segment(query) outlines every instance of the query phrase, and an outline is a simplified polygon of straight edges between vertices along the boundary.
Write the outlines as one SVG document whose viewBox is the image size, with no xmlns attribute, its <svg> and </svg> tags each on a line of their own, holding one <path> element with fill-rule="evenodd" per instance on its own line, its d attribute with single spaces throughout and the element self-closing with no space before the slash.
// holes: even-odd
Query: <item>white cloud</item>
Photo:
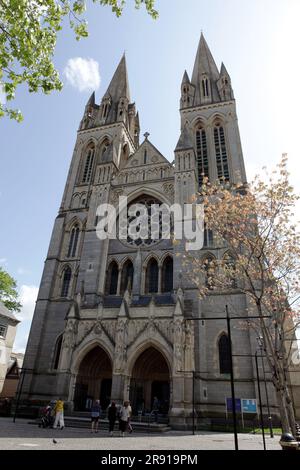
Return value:
<svg viewBox="0 0 300 470">
<path fill-rule="evenodd" d="M 33 285 L 22 285 L 19 290 L 19 300 L 22 305 L 21 313 L 17 313 L 17 318 L 22 321 L 17 328 L 17 332 L 13 348 L 14 351 L 24 353 L 28 339 L 32 317 L 34 312 L 35 304 L 37 298 L 38 292 L 38 287 Z"/>
<path fill-rule="evenodd" d="M 7 258 L 0 258 L 0 266 L 1 264 L 4 265 L 7 263 Z"/>
<path fill-rule="evenodd" d="M 17 273 L 20 275 L 30 274 L 30 271 L 22 267 L 20 267 L 17 269 Z"/>
<path fill-rule="evenodd" d="M 30 327 L 30 325 L 25 328 L 27 329 L 21 329 L 21 326 L 19 325 L 17 330 L 17 334 L 15 340 L 13 348 L 13 351 L 17 353 L 25 353 L 25 351 L 28 339 Z"/>
<path fill-rule="evenodd" d="M 81 92 L 98 89 L 100 85 L 100 79 L 99 66 L 98 62 L 90 58 L 86 59 L 79 57 L 69 59 L 66 66 L 64 70 L 64 74 L 71 85 L 76 88 Z"/>
<path fill-rule="evenodd" d="M 34 310 L 38 292 L 38 287 L 34 286 L 22 285 L 20 289 L 20 294 L 19 296 L 22 307 L 21 311 L 18 315 L 19 319 L 22 321 L 27 320 L 31 320 L 33 315 Z"/>
</svg>

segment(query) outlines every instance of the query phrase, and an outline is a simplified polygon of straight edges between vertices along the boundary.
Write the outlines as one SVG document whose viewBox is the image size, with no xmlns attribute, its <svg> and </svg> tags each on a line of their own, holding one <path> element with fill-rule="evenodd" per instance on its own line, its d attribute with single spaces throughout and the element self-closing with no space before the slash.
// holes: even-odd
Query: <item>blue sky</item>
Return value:
<svg viewBox="0 0 300 470">
<path fill-rule="evenodd" d="M 90 37 L 77 43 L 72 32 L 66 29 L 59 36 L 54 62 L 62 75 L 65 85 L 63 91 L 49 96 L 28 94 L 24 87 L 19 90 L 14 104 L 22 110 L 26 120 L 21 124 L 6 120 L 0 120 L 0 201 L 1 205 L 0 264 L 17 279 L 24 307 L 21 317 L 23 321 L 18 329 L 16 349 L 20 350 L 24 348 L 53 225 L 60 203 L 79 123 L 87 100 L 92 90 L 80 91 L 69 83 L 63 73 L 68 61 L 73 58 L 92 59 L 98 63 L 101 80 L 95 101 L 99 102 L 124 51 L 126 51 L 132 101 L 136 102 L 140 115 L 142 135 L 145 131 L 150 132 L 150 139 L 169 160 L 173 160 L 173 152 L 179 136 L 179 112 L 180 84 L 185 69 L 191 74 L 201 30 L 202 30 L 218 65 L 224 62 L 231 77 L 236 99 L 246 168 L 250 177 L 264 165 L 273 166 L 284 152 L 289 152 L 293 184 L 299 185 L 298 138 L 298 123 L 299 95 L 297 83 L 300 75 L 299 52 L 300 34 L 298 24 L 300 16 L 300 0 L 252 0 L 248 2 L 241 0 L 157 0 L 160 19 L 153 21 L 143 10 L 137 11 L 133 8 L 133 0 L 128 0 L 128 5 L 121 19 L 115 18 L 109 9 L 88 3 L 87 17 Z"/>
</svg>

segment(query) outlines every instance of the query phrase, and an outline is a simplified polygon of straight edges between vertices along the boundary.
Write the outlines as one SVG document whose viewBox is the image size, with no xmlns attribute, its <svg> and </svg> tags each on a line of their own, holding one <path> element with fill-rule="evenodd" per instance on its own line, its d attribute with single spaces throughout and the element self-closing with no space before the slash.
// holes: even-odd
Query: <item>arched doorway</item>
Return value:
<svg viewBox="0 0 300 470">
<path fill-rule="evenodd" d="M 154 397 L 157 397 L 159 402 L 159 413 L 162 414 L 167 415 L 169 411 L 170 401 L 170 373 L 168 365 L 163 355 L 155 348 L 151 346 L 141 353 L 136 361 L 132 371 L 130 386 L 130 399 L 133 410 L 133 413 L 137 415 L 140 412 L 146 413 L 151 412 L 153 404 Z"/>
<path fill-rule="evenodd" d="M 90 410 L 93 400 L 99 399 L 102 409 L 106 409 L 109 404 L 110 400 L 112 380 L 112 367 L 110 359 L 107 353 L 99 346 L 96 346 L 88 352 L 81 362 L 76 379 L 74 399 L 74 411 L 85 411 Z"/>
</svg>

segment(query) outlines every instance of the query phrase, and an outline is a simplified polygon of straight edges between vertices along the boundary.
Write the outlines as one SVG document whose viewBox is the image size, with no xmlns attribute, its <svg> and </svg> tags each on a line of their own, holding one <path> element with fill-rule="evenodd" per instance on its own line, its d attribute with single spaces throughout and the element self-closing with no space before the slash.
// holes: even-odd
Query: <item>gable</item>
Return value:
<svg viewBox="0 0 300 470">
<path fill-rule="evenodd" d="M 161 164 L 163 163 L 167 165 L 172 168 L 171 164 L 156 148 L 147 138 L 141 145 L 138 149 L 129 159 L 123 170 L 143 166 Z"/>
</svg>

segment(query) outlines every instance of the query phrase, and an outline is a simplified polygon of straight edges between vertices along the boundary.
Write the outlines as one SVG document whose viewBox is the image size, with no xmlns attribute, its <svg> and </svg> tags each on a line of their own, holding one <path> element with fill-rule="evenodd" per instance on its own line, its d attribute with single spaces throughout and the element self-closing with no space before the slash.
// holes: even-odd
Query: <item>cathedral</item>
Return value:
<svg viewBox="0 0 300 470">
<path fill-rule="evenodd" d="M 226 292 L 211 291 L 204 300 L 200 298 L 197 287 L 191 281 L 182 260 L 183 242 L 175 244 L 169 239 L 98 239 L 96 232 L 99 205 L 107 203 L 117 207 L 120 196 L 127 196 L 129 206 L 139 201 L 148 207 L 154 204 L 178 204 L 182 207 L 197 193 L 205 176 L 214 181 L 219 178 L 232 183 L 246 183 L 246 178 L 234 96 L 230 76 L 224 64 L 218 68 L 202 33 L 192 74 L 183 73 L 180 104 L 181 128 L 173 162 L 162 155 L 146 133 L 140 143 L 139 113 L 131 99 L 125 55 L 121 60 L 100 103 L 96 104 L 94 92 L 87 102 L 79 128 L 61 205 L 55 221 L 41 282 L 25 358 L 26 374 L 22 388 L 22 399 L 46 401 L 60 397 L 64 400 L 67 411 L 73 413 L 89 410 L 93 400 L 99 399 L 104 410 L 112 399 L 118 403 L 130 399 L 134 416 L 152 411 L 154 398 L 159 402 L 159 415 L 166 417 L 173 428 L 184 429 L 191 426 L 193 409 L 197 420 L 226 415 L 226 398 L 231 397 L 230 378 L 230 363 L 225 306 L 247 319 L 247 298 L 238 290 L 238 283 Z M 258 395 L 255 366 L 252 356 L 257 350 L 256 338 L 252 332 L 235 324 L 232 328 L 233 365 L 236 397 L 255 401 Z M 228 252 L 214 238 L 213 233 L 204 228 L 203 260 L 228 256 Z M 271 413 L 277 414 L 277 406 L 272 384 L 267 380 Z"/>
</svg>

